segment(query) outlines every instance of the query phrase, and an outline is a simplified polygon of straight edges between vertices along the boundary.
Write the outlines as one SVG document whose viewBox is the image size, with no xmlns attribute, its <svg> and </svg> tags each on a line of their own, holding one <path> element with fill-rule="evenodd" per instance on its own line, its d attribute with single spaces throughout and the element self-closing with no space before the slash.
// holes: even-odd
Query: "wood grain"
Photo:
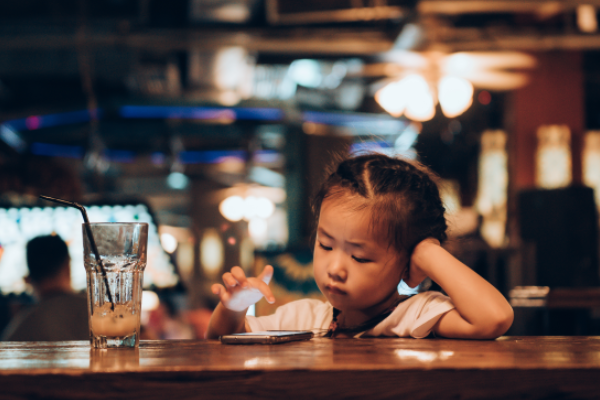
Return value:
<svg viewBox="0 0 600 400">
<path fill-rule="evenodd" d="M 0 342 L 0 399 L 74 399 L 119 398 L 170 399 L 311 399 L 315 398 L 424 399 L 545 399 L 549 398 L 596 399 L 600 397 L 600 337 L 504 337 L 494 341 L 383 339 L 333 340 L 323 339 L 277 345 L 227 346 L 215 341 L 142 341 L 139 349 L 117 350 L 90 350 L 88 342 Z"/>
</svg>

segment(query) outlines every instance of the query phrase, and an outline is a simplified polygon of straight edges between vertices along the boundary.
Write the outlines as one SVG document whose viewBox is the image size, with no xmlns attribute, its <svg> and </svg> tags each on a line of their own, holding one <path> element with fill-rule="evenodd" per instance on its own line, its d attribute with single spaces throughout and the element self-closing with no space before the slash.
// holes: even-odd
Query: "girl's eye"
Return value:
<svg viewBox="0 0 600 400">
<path fill-rule="evenodd" d="M 320 247 L 325 250 L 328 251 L 332 250 L 332 247 L 328 247 L 324 245 L 320 242 L 319 243 Z"/>
<path fill-rule="evenodd" d="M 354 256 L 352 256 L 353 259 L 359 263 L 368 263 L 372 261 L 368 259 L 366 259 L 358 258 Z"/>
</svg>

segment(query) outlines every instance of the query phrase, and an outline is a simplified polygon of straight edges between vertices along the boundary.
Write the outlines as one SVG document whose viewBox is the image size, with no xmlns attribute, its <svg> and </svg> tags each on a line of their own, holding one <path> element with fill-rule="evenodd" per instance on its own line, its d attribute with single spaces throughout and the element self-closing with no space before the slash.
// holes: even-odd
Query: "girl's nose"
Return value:
<svg viewBox="0 0 600 400">
<path fill-rule="evenodd" d="M 341 257 L 335 257 L 329 265 L 328 272 L 327 270 L 328 275 L 331 279 L 335 281 L 344 282 L 347 278 L 347 272 L 341 259 Z"/>
</svg>

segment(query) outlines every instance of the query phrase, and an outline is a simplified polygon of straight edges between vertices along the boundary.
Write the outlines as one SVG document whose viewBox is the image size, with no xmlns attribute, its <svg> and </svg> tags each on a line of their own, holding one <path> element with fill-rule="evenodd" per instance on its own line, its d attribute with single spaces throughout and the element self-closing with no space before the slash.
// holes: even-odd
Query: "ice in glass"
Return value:
<svg viewBox="0 0 600 400">
<path fill-rule="evenodd" d="M 84 247 L 84 262 L 86 271 L 90 335 L 91 347 L 99 348 L 137 347 L 139 343 L 141 306 L 143 275 L 147 259 L 148 223 L 91 223 L 91 230 L 103 268 L 99 264 L 84 225 L 83 229 Z"/>
</svg>

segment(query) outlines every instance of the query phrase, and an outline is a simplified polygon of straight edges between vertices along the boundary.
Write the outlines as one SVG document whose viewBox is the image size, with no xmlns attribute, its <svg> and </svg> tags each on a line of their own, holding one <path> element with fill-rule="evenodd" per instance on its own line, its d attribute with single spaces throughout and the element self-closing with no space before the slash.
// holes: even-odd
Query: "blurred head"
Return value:
<svg viewBox="0 0 600 400">
<path fill-rule="evenodd" d="M 28 242 L 26 250 L 27 261 L 29 272 L 29 281 L 34 285 L 38 285 L 50 280 L 54 279 L 69 272 L 69 265 L 70 257 L 66 243 L 57 235 L 49 235 L 47 236 L 40 236 L 33 239 Z"/>
</svg>

